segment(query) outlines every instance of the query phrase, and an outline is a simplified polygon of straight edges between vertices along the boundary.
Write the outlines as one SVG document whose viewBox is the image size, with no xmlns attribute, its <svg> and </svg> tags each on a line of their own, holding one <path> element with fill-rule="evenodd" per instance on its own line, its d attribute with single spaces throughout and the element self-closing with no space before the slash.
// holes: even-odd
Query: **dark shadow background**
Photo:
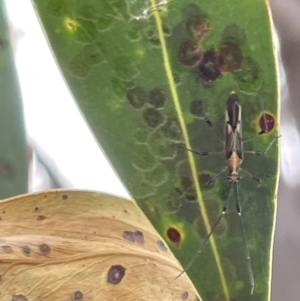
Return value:
<svg viewBox="0 0 300 301">
<path fill-rule="evenodd" d="M 281 177 L 279 186 L 278 205 L 278 211 L 275 242 L 273 266 L 273 271 L 272 294 L 271 301 L 300 301 L 300 186 L 290 184 L 286 175 Z M 281 92 L 282 96 L 281 121 L 283 125 L 287 123 L 294 117 L 297 131 L 300 127 L 300 103 L 299 99 L 300 91 L 300 0 L 271 0 L 271 6 L 274 22 L 279 36 L 281 49 L 281 58 L 286 74 L 286 84 L 282 88 Z M 283 151 L 291 145 L 286 145 L 286 141 L 282 137 L 282 158 L 287 153 Z M 299 164 L 296 159 L 294 167 L 295 169 L 299 168 Z M 291 142 L 297 141 L 299 135 L 298 133 Z M 300 151 L 295 155 L 300 157 Z"/>
</svg>

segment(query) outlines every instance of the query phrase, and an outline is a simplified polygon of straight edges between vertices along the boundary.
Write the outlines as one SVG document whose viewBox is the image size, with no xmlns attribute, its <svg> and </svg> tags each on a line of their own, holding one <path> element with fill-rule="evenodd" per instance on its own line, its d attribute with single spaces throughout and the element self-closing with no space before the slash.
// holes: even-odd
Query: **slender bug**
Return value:
<svg viewBox="0 0 300 301">
<path fill-rule="evenodd" d="M 207 185 L 211 184 L 214 180 L 227 170 L 229 173 L 227 177 L 229 184 L 228 196 L 223 202 L 223 207 L 222 212 L 213 225 L 209 233 L 201 246 L 182 272 L 175 278 L 177 278 L 189 269 L 196 260 L 204 248 L 220 221 L 227 211 L 229 203 L 229 198 L 232 186 L 234 186 L 236 201 L 236 208 L 242 231 L 245 248 L 245 255 L 247 262 L 247 267 L 251 289 L 250 293 L 253 294 L 255 284 L 254 279 L 251 259 L 246 237 L 246 233 L 242 217 L 242 213 L 239 196 L 237 183 L 241 178 L 239 175 L 239 171 L 243 171 L 254 180 L 260 183 L 261 181 L 249 172 L 240 168 L 244 158 L 244 153 L 248 153 L 258 155 L 265 155 L 275 141 L 278 137 L 274 138 L 264 152 L 254 151 L 243 151 L 243 147 L 242 134 L 242 114 L 241 116 L 242 109 L 238 97 L 234 91 L 228 96 L 227 104 L 225 130 L 225 150 L 221 153 L 225 153 L 226 167 L 209 181 Z M 220 152 L 206 152 L 208 151 L 199 152 L 189 149 L 187 150 L 202 156 L 213 154 L 219 154 Z"/>
</svg>

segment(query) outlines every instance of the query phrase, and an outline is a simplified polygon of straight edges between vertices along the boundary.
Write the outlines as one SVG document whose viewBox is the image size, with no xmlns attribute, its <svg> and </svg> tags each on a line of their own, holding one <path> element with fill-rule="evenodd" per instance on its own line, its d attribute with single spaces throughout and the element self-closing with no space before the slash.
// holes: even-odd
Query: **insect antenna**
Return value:
<svg viewBox="0 0 300 301">
<path fill-rule="evenodd" d="M 244 223 L 242 217 L 242 212 L 240 203 L 239 198 L 238 191 L 238 187 L 237 182 L 233 183 L 235 184 L 236 202 L 236 207 L 240 222 L 242 230 L 243 235 L 243 239 L 245 247 L 245 254 L 247 262 L 247 266 L 250 284 L 250 293 L 252 296 L 254 289 L 255 283 L 254 279 L 252 266 L 250 253 L 249 250 L 247 241 L 245 228 Z"/>
</svg>

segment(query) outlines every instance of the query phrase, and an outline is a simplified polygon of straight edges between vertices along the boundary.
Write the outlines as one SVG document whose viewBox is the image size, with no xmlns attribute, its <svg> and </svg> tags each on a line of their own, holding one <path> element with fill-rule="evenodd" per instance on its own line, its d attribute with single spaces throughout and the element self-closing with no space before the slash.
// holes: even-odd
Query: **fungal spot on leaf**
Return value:
<svg viewBox="0 0 300 301">
<path fill-rule="evenodd" d="M 209 25 L 209 21 L 202 16 L 194 16 L 188 23 L 187 25 L 188 29 L 193 35 L 196 39 L 200 40 L 209 34 L 210 30 Z"/>
<path fill-rule="evenodd" d="M 149 103 L 156 108 L 161 108 L 164 106 L 166 99 L 166 95 L 165 91 L 159 88 L 155 88 L 149 92 Z"/>
<path fill-rule="evenodd" d="M 11 301 L 28 301 L 28 300 L 24 295 L 20 294 L 18 295 L 12 295 Z"/>
<path fill-rule="evenodd" d="M 120 283 L 123 278 L 125 274 L 125 268 L 123 266 L 119 265 L 112 265 L 109 271 L 108 272 L 107 278 L 107 282 L 115 285 L 119 283 Z"/>
<path fill-rule="evenodd" d="M 196 43 L 195 43 L 191 41 L 186 41 L 182 43 L 181 42 L 178 53 L 178 58 L 179 62 L 186 66 L 196 66 L 201 60 L 202 56 L 201 51 Z"/>
<path fill-rule="evenodd" d="M 160 164 L 158 166 L 153 169 L 150 173 L 151 174 L 147 174 L 147 179 L 156 186 L 159 186 L 166 182 L 168 178 L 169 174 L 164 165 Z M 166 157 L 164 156 L 163 156 L 164 158 Z M 160 157 L 162 158 L 161 155 Z"/>
<path fill-rule="evenodd" d="M 223 72 L 230 72 L 232 71 L 241 69 L 241 67 L 243 56 L 241 50 L 239 46 L 233 43 L 229 42 L 227 42 L 221 46 L 221 48 L 219 52 L 220 58 L 220 67 Z"/>
<path fill-rule="evenodd" d="M 171 242 L 175 243 L 179 243 L 181 241 L 181 237 L 180 232 L 176 229 L 172 227 L 168 228 L 167 232 L 167 236 Z"/>
<path fill-rule="evenodd" d="M 63 194 L 62 197 L 63 200 L 67 200 L 68 199 L 68 195 L 67 194 Z"/>
<path fill-rule="evenodd" d="M 137 230 L 137 231 L 134 232 L 134 234 L 135 242 L 139 244 L 144 244 L 144 239 L 143 232 Z"/>
<path fill-rule="evenodd" d="M 73 296 L 73 300 L 82 300 L 84 296 L 82 292 L 81 291 L 78 291 L 74 292 Z"/>
<path fill-rule="evenodd" d="M 137 86 L 127 91 L 126 96 L 127 99 L 130 105 L 132 105 L 134 108 L 139 109 L 143 107 L 147 101 L 147 94 L 145 90 L 141 87 Z"/>
<path fill-rule="evenodd" d="M 123 231 L 122 237 L 126 240 L 132 242 L 136 241 L 135 240 L 134 235 L 132 231 L 124 230 L 126 231 Z"/>
<path fill-rule="evenodd" d="M 181 298 L 182 300 L 186 300 L 188 297 L 188 292 L 186 291 L 181 294 Z"/>
<path fill-rule="evenodd" d="M 204 53 L 203 59 L 198 67 L 198 73 L 204 80 L 209 82 L 212 81 L 216 80 L 221 74 L 219 67 L 219 58 L 217 53 L 213 50 L 209 50 Z"/>
<path fill-rule="evenodd" d="M 189 188 L 193 187 L 193 183 L 192 182 L 189 178 L 185 177 L 181 177 L 181 186 L 182 186 L 184 190 L 188 190 Z"/>
<path fill-rule="evenodd" d="M 140 70 L 137 66 L 133 58 L 126 56 L 122 56 L 114 58 L 113 63 L 113 67 L 114 75 L 121 80 L 126 82 L 130 82 L 131 81 L 140 74 Z"/>
<path fill-rule="evenodd" d="M 15 171 L 13 166 L 12 163 L 11 163 L 4 159 L 0 159 L 0 174 L 6 177 L 11 178 L 15 175 Z"/>
<path fill-rule="evenodd" d="M 29 246 L 22 246 L 21 249 L 24 255 L 25 254 L 27 256 L 29 256 L 31 252 L 31 250 Z"/>
<path fill-rule="evenodd" d="M 151 170 L 157 165 L 157 161 L 154 156 L 150 153 L 148 148 L 146 145 L 142 144 L 139 145 L 137 144 L 133 152 L 132 153 L 132 157 L 134 161 L 132 162 L 135 168 L 142 171 L 147 171 Z"/>
<path fill-rule="evenodd" d="M 244 43 L 245 39 L 245 34 L 244 32 L 238 25 L 234 24 L 229 24 L 225 29 L 222 35 L 223 40 L 227 42 L 232 42 L 240 45 L 240 44 Z"/>
<path fill-rule="evenodd" d="M 135 143 L 139 144 L 143 144 L 147 142 L 148 137 L 149 133 L 149 129 L 145 128 L 137 128 L 133 134 L 133 138 Z"/>
<path fill-rule="evenodd" d="M 41 244 L 40 246 L 39 244 L 39 248 L 40 252 L 44 255 L 48 255 L 51 251 L 51 247 L 50 249 L 49 245 L 45 244 Z"/>
<path fill-rule="evenodd" d="M 161 159 L 171 159 L 175 157 L 176 156 L 177 150 L 175 144 L 171 143 L 170 142 L 161 131 L 157 131 L 150 135 L 150 136 L 147 142 L 148 142 L 148 148 L 152 155 Z M 165 173 L 159 176 L 160 179 L 164 179 Z M 151 182 L 155 182 L 155 180 L 149 179 Z M 156 173 L 155 170 L 154 173 Z"/>
<path fill-rule="evenodd" d="M 37 207 L 34 208 L 35 212 L 36 212 L 40 209 Z"/>
<path fill-rule="evenodd" d="M 214 183 L 214 181 L 212 182 L 211 183 L 212 177 L 210 174 L 202 174 L 198 176 L 198 180 L 201 187 L 208 189 L 212 189 L 214 186 L 215 181 Z"/>
<path fill-rule="evenodd" d="M 92 44 L 85 46 L 80 53 L 75 56 L 71 61 L 69 67 L 70 72 L 74 74 L 76 76 L 85 78 L 90 71 L 93 65 L 99 63 L 103 61 L 104 57 L 102 53 L 96 45 Z"/>
<path fill-rule="evenodd" d="M 143 117 L 147 125 L 152 128 L 155 128 L 162 124 L 164 120 L 163 115 L 157 110 L 153 108 L 150 108 L 146 109 L 143 115 Z"/>
<path fill-rule="evenodd" d="M 258 79 L 259 73 L 259 67 L 257 63 L 251 58 L 249 57 L 245 57 L 243 60 L 241 68 L 242 69 L 235 72 L 234 73 L 236 79 L 244 83 L 249 84 L 253 83 Z"/>
<path fill-rule="evenodd" d="M 267 113 L 263 113 L 259 120 L 259 125 L 261 129 L 260 133 L 259 134 L 267 133 L 271 131 L 274 128 L 275 124 L 275 120 L 273 116 Z"/>
<path fill-rule="evenodd" d="M 166 123 L 162 126 L 161 131 L 164 135 L 170 139 L 175 141 L 179 141 L 181 139 L 182 135 L 178 120 L 176 117 L 172 117 L 168 119 Z"/>
<path fill-rule="evenodd" d="M 158 247 L 163 251 L 166 252 L 168 251 L 168 249 L 164 243 L 163 241 L 159 240 L 157 242 Z"/>
<path fill-rule="evenodd" d="M 125 240 L 127 240 L 134 243 L 135 242 L 139 244 L 144 244 L 144 237 L 142 232 L 137 230 L 138 231 L 132 231 L 124 230 L 122 236 Z"/>
<path fill-rule="evenodd" d="M 37 218 L 37 220 L 45 220 L 46 218 L 46 216 L 42 215 L 38 215 Z"/>
<path fill-rule="evenodd" d="M 66 19 L 65 17 L 64 24 L 65 26 L 68 31 L 72 33 L 76 32 L 76 29 L 77 31 L 79 25 L 77 21 L 74 19 L 72 19 L 68 17 Z"/>
<path fill-rule="evenodd" d="M 203 117 L 205 114 L 205 108 L 204 104 L 202 100 L 195 100 L 191 102 L 190 107 L 190 113 L 196 117 Z"/>
<path fill-rule="evenodd" d="M 13 253 L 13 250 L 10 246 L 6 245 L 1 247 L 4 253 L 8 254 Z"/>
</svg>

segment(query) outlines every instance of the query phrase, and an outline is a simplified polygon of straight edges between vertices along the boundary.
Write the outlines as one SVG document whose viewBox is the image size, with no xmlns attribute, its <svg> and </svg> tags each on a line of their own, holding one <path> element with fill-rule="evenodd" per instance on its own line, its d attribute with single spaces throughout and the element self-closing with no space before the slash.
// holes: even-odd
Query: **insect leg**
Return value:
<svg viewBox="0 0 300 301">
<path fill-rule="evenodd" d="M 256 181 L 260 183 L 263 182 L 258 178 L 256 177 L 248 171 L 240 168 L 240 172 L 241 171 L 245 173 L 251 178 Z"/>
<path fill-rule="evenodd" d="M 206 183 L 204 184 L 207 186 L 211 184 L 213 183 L 211 182 L 215 182 L 213 181 L 217 178 L 223 173 L 227 170 L 227 167 L 226 167 L 217 174 L 210 180 Z"/>
<path fill-rule="evenodd" d="M 184 269 L 175 279 L 179 278 L 183 273 L 187 272 L 187 271 L 193 264 L 197 259 L 203 250 L 217 226 L 222 218 L 225 214 L 227 210 L 229 203 L 229 199 L 230 193 L 232 186 L 232 182 L 230 182 L 230 185 L 227 198 L 224 202 L 222 212 L 215 222 L 209 233 L 205 239 L 203 243 L 189 262 Z"/>
<path fill-rule="evenodd" d="M 181 145 L 177 146 L 186 150 L 201 156 L 212 155 L 218 155 L 224 153 L 224 150 L 216 152 L 203 151 L 199 152 L 191 149 L 189 149 Z"/>
<path fill-rule="evenodd" d="M 281 137 L 281 134 L 280 136 L 276 136 L 269 144 L 265 150 L 266 151 L 244 151 L 244 153 L 252 154 L 256 155 L 260 155 L 264 156 L 274 143 L 277 139 Z M 246 141 L 247 142 L 250 140 Z M 243 143 L 245 143 L 244 141 Z"/>
<path fill-rule="evenodd" d="M 245 247 L 245 253 L 247 262 L 247 266 L 250 283 L 250 293 L 252 296 L 254 289 L 255 282 L 254 280 L 253 271 L 252 267 L 250 254 L 247 242 L 246 233 L 243 220 L 242 217 L 242 212 L 239 199 L 238 193 L 238 189 L 237 182 L 235 182 L 236 202 L 236 207 L 240 222 L 243 234 L 243 239 Z"/>
</svg>

